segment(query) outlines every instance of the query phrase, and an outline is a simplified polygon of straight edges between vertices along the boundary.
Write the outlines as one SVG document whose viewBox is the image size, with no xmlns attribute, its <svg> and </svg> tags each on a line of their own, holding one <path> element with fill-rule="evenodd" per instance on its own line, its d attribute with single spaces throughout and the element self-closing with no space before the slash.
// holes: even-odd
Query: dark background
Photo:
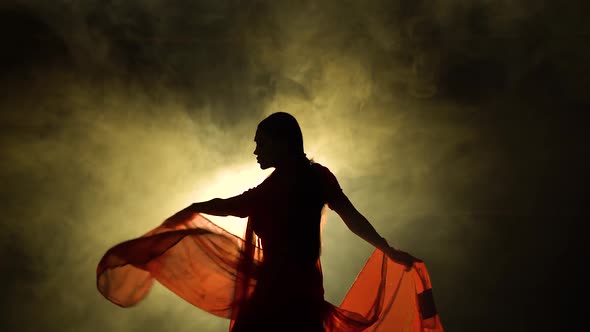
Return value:
<svg viewBox="0 0 590 332">
<path fill-rule="evenodd" d="M 191 201 L 212 197 L 214 182 L 237 194 L 247 189 L 230 178 L 237 168 L 255 172 L 252 141 L 257 122 L 279 109 L 294 114 L 301 123 L 309 156 L 330 167 L 353 202 L 391 243 L 424 259 L 430 271 L 439 312 L 446 331 L 569 331 L 583 318 L 584 288 L 586 197 L 588 178 L 587 136 L 590 76 L 590 6 L 584 1 L 271 1 L 5 1 L 0 4 L 0 198 L 2 203 L 0 328 L 4 331 L 226 331 L 228 323 L 205 314 L 160 287 L 135 309 L 121 309 L 106 301 L 95 289 L 95 268 L 102 254 L 115 243 L 143 233 Z M 324 264 L 327 299 L 338 304 L 372 249 L 355 237 L 332 215 L 324 234 Z"/>
</svg>

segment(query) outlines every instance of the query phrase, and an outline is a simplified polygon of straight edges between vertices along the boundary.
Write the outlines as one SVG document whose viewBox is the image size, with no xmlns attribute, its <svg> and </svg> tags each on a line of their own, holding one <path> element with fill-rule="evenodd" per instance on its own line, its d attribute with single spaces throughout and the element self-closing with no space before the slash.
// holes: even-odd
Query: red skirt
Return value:
<svg viewBox="0 0 590 332">
<path fill-rule="evenodd" d="M 230 319 L 230 331 L 237 332 L 257 330 L 338 332 L 387 331 L 444 332 L 434 304 L 429 276 L 424 263 L 418 263 L 408 272 L 405 267 L 390 260 L 380 250 L 375 250 L 359 274 L 340 305 L 335 306 L 323 299 L 321 267 L 319 263 L 310 267 L 265 264 L 262 259 L 263 251 L 256 246 L 253 257 L 256 270 L 247 280 L 241 280 L 240 266 L 243 262 L 244 240 L 224 230 L 197 213 L 189 220 L 173 229 L 160 226 L 141 237 L 118 244 L 107 251 L 99 263 L 97 269 L 97 286 L 102 295 L 110 301 L 122 307 L 130 307 L 141 301 L 148 293 L 155 280 L 198 308 L 217 316 Z M 237 295 L 236 290 L 240 282 L 247 282 L 245 294 Z"/>
</svg>

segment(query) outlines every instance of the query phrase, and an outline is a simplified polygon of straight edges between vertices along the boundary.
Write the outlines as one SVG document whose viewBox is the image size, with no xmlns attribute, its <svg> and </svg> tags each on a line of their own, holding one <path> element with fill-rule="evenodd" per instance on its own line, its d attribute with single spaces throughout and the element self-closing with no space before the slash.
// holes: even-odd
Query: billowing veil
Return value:
<svg viewBox="0 0 590 332">
<path fill-rule="evenodd" d="M 185 300 L 206 312 L 231 320 L 230 330 L 242 302 L 251 294 L 256 282 L 256 269 L 262 258 L 263 250 L 258 245 L 249 220 L 244 238 L 238 237 L 226 231 L 199 214 L 194 215 L 173 228 L 160 226 L 140 237 L 118 244 L 107 251 L 99 263 L 97 269 L 97 288 L 106 299 L 122 307 L 131 307 L 146 297 L 155 279 Z M 359 274 L 340 305 L 335 306 L 325 301 L 323 307 L 324 326 L 326 332 L 389 331 L 444 332 L 434 304 L 429 276 L 424 263 L 418 263 L 408 272 L 404 266 L 389 260 L 380 250 L 375 250 Z M 316 266 L 321 269 L 319 259 Z"/>
</svg>

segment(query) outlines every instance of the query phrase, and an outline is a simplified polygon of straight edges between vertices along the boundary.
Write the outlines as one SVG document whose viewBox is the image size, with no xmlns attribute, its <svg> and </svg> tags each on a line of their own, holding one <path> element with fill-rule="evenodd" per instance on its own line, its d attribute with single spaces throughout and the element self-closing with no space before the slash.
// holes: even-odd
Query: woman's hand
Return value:
<svg viewBox="0 0 590 332">
<path fill-rule="evenodd" d="M 413 265 L 416 262 L 421 262 L 423 261 L 413 256 L 406 252 L 399 250 L 396 249 L 392 247 L 387 248 L 389 249 L 384 250 L 384 252 L 388 257 L 394 261 L 403 265 L 409 270 Z"/>
<path fill-rule="evenodd" d="M 192 203 L 191 205 L 173 215 L 165 220 L 162 225 L 165 227 L 171 228 L 175 228 L 182 223 L 190 219 L 196 213 L 193 208 L 193 207 Z"/>
</svg>

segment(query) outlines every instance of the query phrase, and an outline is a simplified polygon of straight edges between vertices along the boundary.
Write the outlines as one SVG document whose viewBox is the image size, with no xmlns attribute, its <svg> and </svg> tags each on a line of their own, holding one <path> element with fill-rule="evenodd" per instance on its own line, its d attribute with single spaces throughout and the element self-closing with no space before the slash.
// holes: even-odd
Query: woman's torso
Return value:
<svg viewBox="0 0 590 332">
<path fill-rule="evenodd" d="M 320 173 L 318 169 L 319 165 L 308 163 L 302 164 L 287 170 L 277 170 L 264 182 L 260 185 L 261 193 L 251 216 L 254 231 L 261 240 L 264 253 L 264 262 L 269 263 L 314 266 L 319 258 L 320 252 L 320 224 L 322 211 L 325 201 L 322 193 Z"/>
</svg>

